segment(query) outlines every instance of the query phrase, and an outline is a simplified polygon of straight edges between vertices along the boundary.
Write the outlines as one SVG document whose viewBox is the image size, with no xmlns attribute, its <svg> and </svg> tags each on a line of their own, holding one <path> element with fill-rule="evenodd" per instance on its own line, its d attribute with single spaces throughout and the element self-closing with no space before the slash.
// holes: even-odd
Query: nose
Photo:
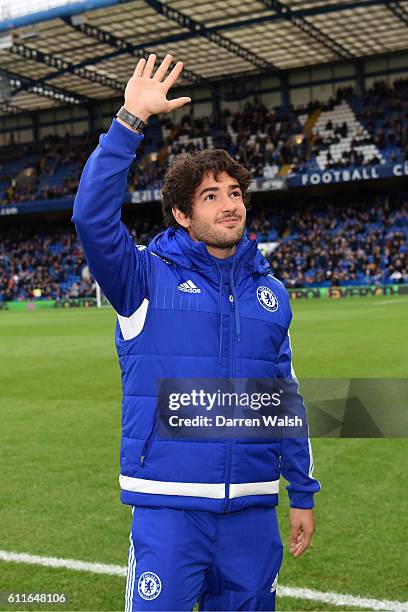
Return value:
<svg viewBox="0 0 408 612">
<path fill-rule="evenodd" d="M 228 195 L 230 194 L 224 194 L 221 204 L 221 210 L 224 214 L 227 213 L 233 213 L 237 211 L 237 201 L 235 201 Z"/>
</svg>

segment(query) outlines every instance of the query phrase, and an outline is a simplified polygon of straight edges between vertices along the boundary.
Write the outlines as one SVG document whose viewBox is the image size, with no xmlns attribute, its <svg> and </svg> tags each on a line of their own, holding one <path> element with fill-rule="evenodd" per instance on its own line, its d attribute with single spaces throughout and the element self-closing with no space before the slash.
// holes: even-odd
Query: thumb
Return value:
<svg viewBox="0 0 408 612">
<path fill-rule="evenodd" d="M 168 107 L 168 111 L 166 112 L 170 112 L 187 104 L 191 102 L 191 98 L 187 97 L 182 97 L 169 101 Z"/>
</svg>

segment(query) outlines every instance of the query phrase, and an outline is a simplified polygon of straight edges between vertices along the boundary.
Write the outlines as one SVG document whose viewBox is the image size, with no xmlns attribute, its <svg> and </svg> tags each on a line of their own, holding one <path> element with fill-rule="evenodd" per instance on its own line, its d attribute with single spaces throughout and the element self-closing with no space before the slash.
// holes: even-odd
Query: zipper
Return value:
<svg viewBox="0 0 408 612">
<path fill-rule="evenodd" d="M 229 440 L 227 441 L 226 464 L 226 492 L 223 512 L 224 514 L 228 513 L 230 500 L 229 496 L 230 488 L 231 471 L 232 449 L 232 430 L 229 433 Z M 234 380 L 235 367 L 234 369 L 235 357 L 235 317 L 231 315 L 230 319 L 231 323 L 230 328 L 230 361 L 229 365 L 230 375 L 230 379 Z M 235 306 L 234 303 L 234 297 L 230 293 L 229 298 L 232 313 L 234 313 Z"/>
<path fill-rule="evenodd" d="M 140 467 L 143 467 L 146 459 L 148 455 L 156 432 L 157 426 L 157 422 L 156 418 L 157 414 L 157 407 L 156 407 L 153 424 L 148 436 L 145 441 L 139 461 Z"/>
</svg>

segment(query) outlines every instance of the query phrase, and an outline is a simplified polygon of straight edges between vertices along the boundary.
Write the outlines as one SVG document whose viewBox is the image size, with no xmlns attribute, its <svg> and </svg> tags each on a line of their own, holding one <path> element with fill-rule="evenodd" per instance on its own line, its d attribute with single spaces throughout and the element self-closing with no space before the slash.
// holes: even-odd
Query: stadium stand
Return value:
<svg viewBox="0 0 408 612">
<path fill-rule="evenodd" d="M 275 177 L 337 169 L 398 163 L 408 160 L 408 79 L 398 79 L 390 86 L 379 80 L 359 96 L 350 86 L 337 89 L 335 96 L 323 103 L 315 101 L 306 105 L 268 108 L 256 98 L 242 104 L 240 111 L 224 109 L 210 116 L 196 116 L 190 112 L 177 121 L 168 117 L 152 119 L 138 154 L 138 162 L 132 165 L 129 172 L 127 202 L 134 192 L 160 188 L 162 174 L 175 155 L 205 148 L 223 148 L 252 171 L 254 177 L 271 179 Z M 352 202 L 322 201 L 318 195 L 311 200 L 302 195 L 296 203 L 278 210 L 273 203 L 253 206 L 248 218 L 248 234 L 267 246 L 268 256 L 274 273 L 289 287 L 324 287 L 341 285 L 408 283 L 408 200 L 401 189 L 399 195 L 353 196 Z M 44 226 L 17 225 L 0 233 L 0 301 L 35 299 L 60 299 L 95 296 L 95 285 L 73 228 L 66 223 L 50 223 Z M 65 199 L 72 202 L 84 164 L 98 142 L 99 134 L 85 131 L 80 135 L 48 135 L 37 143 L 22 144 L 14 142 L 13 131 L 7 145 L 0 148 L 0 205 Z M 145 244 L 160 231 L 160 223 L 149 213 L 137 222 L 132 219 L 127 225 L 136 243 Z"/>
<path fill-rule="evenodd" d="M 302 207 L 287 219 L 283 233 L 283 238 L 270 257 L 270 262 L 275 275 L 284 281 L 288 287 L 315 287 L 376 285 L 408 282 L 408 200 L 403 198 L 395 200 L 387 196 L 383 196 L 340 207 L 322 202 Z"/>
<path fill-rule="evenodd" d="M 31 228 L 27 227 L 10 229 L 6 235 L 1 235 L 0 246 L 0 301 L 35 299 L 60 299 L 66 297 L 83 297 L 96 294 L 82 250 L 76 239 L 75 233 L 65 225 L 62 227 L 56 227 L 51 230 L 41 231 L 37 228 L 34 236 Z"/>
<path fill-rule="evenodd" d="M 8 146 L 0 148 L 0 204 L 16 203 L 21 202 L 62 198 L 74 195 L 78 187 L 79 178 L 89 153 L 97 144 L 97 138 L 90 139 L 87 133 L 78 138 L 72 137 L 67 133 L 64 137 L 52 136 L 48 137 L 38 144 L 16 145 L 12 139 Z"/>
<path fill-rule="evenodd" d="M 349 88 L 338 90 L 337 97 L 324 104 L 315 103 L 287 110 L 280 107 L 271 110 L 258 102 L 246 103 L 242 112 L 223 111 L 216 115 L 197 118 L 189 114 L 184 116 L 177 125 L 169 119 L 153 120 L 139 155 L 139 163 L 132 166 L 129 176 L 129 192 L 151 188 L 160 188 L 162 171 L 176 154 L 209 147 L 223 148 L 252 170 L 254 177 L 272 178 L 276 175 L 319 170 L 368 166 L 408 160 L 408 80 L 399 80 L 392 89 L 379 81 L 360 98 Z M 9 146 L 0 148 L 0 205 L 72 197 L 75 193 L 84 163 L 97 143 L 97 137 L 85 133 L 81 136 L 48 137 L 39 145 L 16 145 L 11 142 Z"/>
<path fill-rule="evenodd" d="M 384 82 L 379 82 L 361 98 L 353 96 L 351 100 L 351 104 L 358 120 L 368 131 L 372 139 L 386 161 L 393 162 L 408 160 L 408 80 L 397 80 L 392 88 L 387 87 Z"/>
<path fill-rule="evenodd" d="M 339 104 L 335 105 L 332 110 L 322 111 L 313 129 L 318 147 L 318 152 L 309 163 L 309 168 L 314 169 L 313 162 L 317 163 L 317 169 L 322 169 L 355 166 L 360 166 L 368 164 L 379 164 L 383 162 L 383 158 L 375 145 L 371 141 L 368 133 L 357 120 L 349 104 L 344 100 Z"/>
<path fill-rule="evenodd" d="M 337 168 L 400 162 L 408 159 L 408 80 L 397 80 L 392 88 L 387 87 L 384 82 L 378 82 L 361 97 L 356 96 L 352 89 L 340 90 L 335 104 L 330 103 L 320 108 L 320 113 L 312 130 L 314 150 L 309 163 L 309 169 Z M 307 116 L 302 119 L 307 120 Z"/>
<path fill-rule="evenodd" d="M 334 202 L 328 205 L 323 201 L 303 202 L 296 206 L 278 209 L 270 205 L 254 206 L 249 213 L 247 229 L 249 237 L 272 246 L 269 258 L 274 274 L 289 287 L 324 287 L 340 285 L 372 285 L 408 282 L 408 200 L 402 193 L 398 196 L 368 196 L 345 206 Z M 51 229 L 16 228 L 0 233 L 0 301 L 21 300 L 60 299 L 95 296 L 95 285 L 74 230 L 66 224 L 52 225 Z M 143 216 L 140 220 L 127 223 L 134 241 L 139 244 L 147 244 L 160 230 L 160 224 Z"/>
</svg>

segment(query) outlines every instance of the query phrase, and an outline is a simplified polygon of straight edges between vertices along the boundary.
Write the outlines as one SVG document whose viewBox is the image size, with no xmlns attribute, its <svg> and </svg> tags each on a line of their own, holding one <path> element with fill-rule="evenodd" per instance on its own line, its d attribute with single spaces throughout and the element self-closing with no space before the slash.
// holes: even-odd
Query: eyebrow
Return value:
<svg viewBox="0 0 408 612">
<path fill-rule="evenodd" d="M 205 193 L 209 192 L 218 191 L 220 190 L 220 188 L 216 186 L 213 186 L 205 188 L 199 193 L 200 197 Z M 231 184 L 230 186 L 229 184 L 229 189 L 234 189 L 238 188 L 241 189 L 239 184 Z"/>
</svg>

